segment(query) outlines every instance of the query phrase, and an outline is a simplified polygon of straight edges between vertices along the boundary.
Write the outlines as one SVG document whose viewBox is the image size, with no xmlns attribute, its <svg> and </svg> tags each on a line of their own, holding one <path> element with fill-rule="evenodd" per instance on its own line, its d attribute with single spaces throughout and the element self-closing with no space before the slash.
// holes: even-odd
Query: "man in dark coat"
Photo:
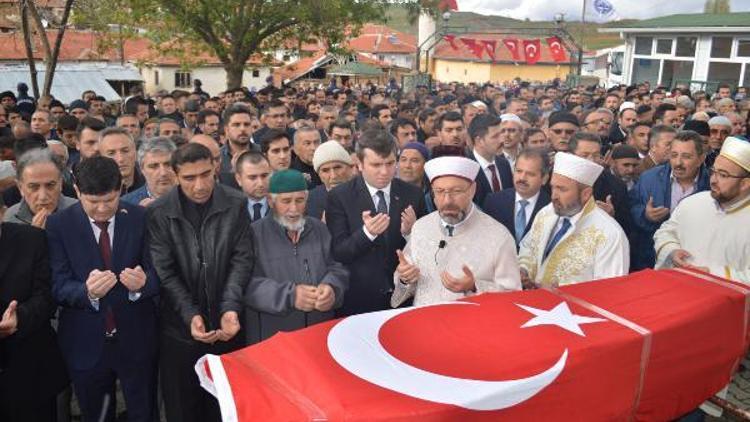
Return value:
<svg viewBox="0 0 750 422">
<path fill-rule="evenodd" d="M 487 195 L 496 192 L 513 187 L 513 178 L 510 164 L 503 155 L 503 140 L 501 135 L 506 131 L 517 131 L 513 135 L 520 135 L 521 129 L 520 119 L 514 116 L 508 118 L 508 122 L 504 123 L 500 118 L 489 114 L 485 114 L 474 117 L 468 131 L 473 143 L 473 150 L 467 154 L 467 157 L 479 163 L 481 168 L 476 180 L 477 186 L 474 201 L 477 205 L 482 205 Z"/>
<path fill-rule="evenodd" d="M 251 276 L 253 263 L 253 242 L 247 208 L 247 200 L 240 192 L 216 183 L 215 166 L 211 152 L 203 145 L 190 143 L 180 147 L 172 156 L 172 163 L 179 185 L 150 205 L 148 209 L 148 238 L 154 266 L 161 282 L 161 382 L 168 421 L 199 422 L 220 420 L 220 412 L 215 398 L 200 387 L 194 372 L 194 363 L 206 353 L 219 354 L 233 351 L 245 345 L 243 335 L 240 331 L 240 314 L 243 309 L 243 293 Z"/>
<path fill-rule="evenodd" d="M 51 285 L 47 242 L 43 230 L 27 225 L 4 223 L 0 227 L 0 305 L 0 420 L 10 422 L 44 422 L 56 419 L 56 396 L 68 383 L 64 364 L 50 320 L 56 309 L 51 294 Z M 0 196 L 0 220 L 6 208 Z"/>
<path fill-rule="evenodd" d="M 266 339 L 280 331 L 289 331 L 302 328 L 334 318 L 334 309 L 342 305 L 349 278 L 348 271 L 330 256 L 331 237 L 325 225 L 316 218 L 305 218 L 305 208 L 308 195 L 306 179 L 298 170 L 289 169 L 275 172 L 270 181 L 269 200 L 272 210 L 272 217 L 260 219 L 252 224 L 256 252 L 259 257 L 245 295 L 246 313 L 246 330 L 248 343 L 253 344 Z"/>
<path fill-rule="evenodd" d="M 416 219 L 425 214 L 424 196 L 419 188 L 394 178 L 396 169 L 396 145 L 382 129 L 363 132 L 357 146 L 357 154 L 359 161 L 360 176 L 334 188 L 329 193 L 326 209 L 326 221 L 332 237 L 332 252 L 334 260 L 342 263 L 349 269 L 352 282 L 339 315 L 349 315 L 386 309 L 390 308 L 390 299 L 393 289 L 393 274 L 398 262 L 396 251 L 403 248 L 405 244 L 404 235 L 409 234 Z"/>
</svg>

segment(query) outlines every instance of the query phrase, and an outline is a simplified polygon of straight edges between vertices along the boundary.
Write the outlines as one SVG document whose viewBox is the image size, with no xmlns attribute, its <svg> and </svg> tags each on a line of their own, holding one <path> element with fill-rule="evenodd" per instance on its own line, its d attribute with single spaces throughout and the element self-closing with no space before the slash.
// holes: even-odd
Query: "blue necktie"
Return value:
<svg viewBox="0 0 750 422">
<path fill-rule="evenodd" d="M 557 244 L 563 237 L 571 227 L 571 224 L 568 218 L 563 218 L 562 226 L 554 236 L 548 244 L 544 251 L 543 260 L 546 260 L 548 256 Z"/>
<path fill-rule="evenodd" d="M 524 232 L 527 224 L 526 213 L 525 209 L 529 202 L 523 198 L 522 200 L 518 201 L 518 210 L 515 217 L 515 233 L 516 243 L 519 244 L 523 237 Z"/>
<path fill-rule="evenodd" d="M 379 213 L 388 214 L 387 203 L 386 201 L 384 192 L 381 190 L 377 190 L 376 194 L 378 198 L 378 202 L 376 205 L 376 212 Z"/>
</svg>

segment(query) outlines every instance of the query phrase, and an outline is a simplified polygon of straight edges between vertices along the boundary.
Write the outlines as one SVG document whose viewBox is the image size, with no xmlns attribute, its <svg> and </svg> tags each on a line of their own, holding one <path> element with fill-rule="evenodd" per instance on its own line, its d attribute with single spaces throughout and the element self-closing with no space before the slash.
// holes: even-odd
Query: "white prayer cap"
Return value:
<svg viewBox="0 0 750 422">
<path fill-rule="evenodd" d="M 479 163 L 468 158 L 457 156 L 442 156 L 428 161 L 425 165 L 425 172 L 431 182 L 440 177 L 445 176 L 454 176 L 466 179 L 473 182 L 477 176 L 480 169 Z"/>
<path fill-rule="evenodd" d="M 520 124 L 522 122 L 520 118 L 515 114 L 511 113 L 505 113 L 500 116 L 500 120 L 503 122 L 507 121 L 511 121 L 516 122 Z"/>
<path fill-rule="evenodd" d="M 478 100 L 474 100 L 476 101 L 471 102 L 470 105 L 476 108 L 481 108 L 488 109 L 487 104 L 482 101 Z"/>
<path fill-rule="evenodd" d="M 728 159 L 741 167 L 750 173 L 750 142 L 741 139 L 736 137 L 727 137 L 724 142 L 720 151 L 720 155 Z"/>
<path fill-rule="evenodd" d="M 622 112 L 623 110 L 630 109 L 636 110 L 636 107 L 635 103 L 628 101 L 626 101 L 622 103 L 619 108 L 619 112 Z"/>
<path fill-rule="evenodd" d="M 571 179 L 588 186 L 593 186 L 593 185 L 603 170 L 602 166 L 588 160 L 569 153 L 559 152 L 554 157 L 554 171 L 552 172 Z"/>
<path fill-rule="evenodd" d="M 731 122 L 727 117 L 722 115 L 712 117 L 708 122 L 708 126 L 723 126 L 732 127 L 732 123 Z"/>
</svg>

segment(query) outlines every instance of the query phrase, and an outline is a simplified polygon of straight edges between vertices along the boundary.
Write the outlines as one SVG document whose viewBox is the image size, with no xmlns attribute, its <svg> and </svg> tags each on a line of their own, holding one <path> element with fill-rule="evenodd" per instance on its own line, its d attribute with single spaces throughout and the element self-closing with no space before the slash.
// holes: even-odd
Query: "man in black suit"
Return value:
<svg viewBox="0 0 750 422">
<path fill-rule="evenodd" d="M 50 320 L 55 308 L 51 293 L 48 249 L 44 231 L 30 225 L 3 223 L 0 227 L 0 303 L 0 420 L 10 422 L 36 422 L 53 421 L 56 417 L 56 395 L 68 384 L 65 367 Z M 6 209 L 0 195 L 0 221 Z"/>
<path fill-rule="evenodd" d="M 492 193 L 487 196 L 484 202 L 483 210 L 506 227 L 515 238 L 517 246 L 530 228 L 537 213 L 550 202 L 550 194 L 542 188 L 548 182 L 550 170 L 550 161 L 546 151 L 538 149 L 525 149 L 517 157 L 514 172 L 514 188 L 506 189 L 496 193 Z"/>
<path fill-rule="evenodd" d="M 521 131 L 520 122 L 513 121 L 509 117 L 505 123 L 499 118 L 490 114 L 483 114 L 475 117 L 469 128 L 469 135 L 474 146 L 472 151 L 468 153 L 468 158 L 475 160 L 480 164 L 481 170 L 478 174 L 476 180 L 477 185 L 474 202 L 481 206 L 489 193 L 497 192 L 513 187 L 513 177 L 510 165 L 502 154 L 503 142 L 502 136 L 505 132 L 514 131 Z"/>
<path fill-rule="evenodd" d="M 360 176 L 332 189 L 329 193 L 326 209 L 326 221 L 332 236 L 332 253 L 335 260 L 346 265 L 350 272 L 352 282 L 338 315 L 348 315 L 388 309 L 393 288 L 392 281 L 394 272 L 398 262 L 396 251 L 405 245 L 404 235 L 409 234 L 416 219 L 425 214 L 424 196 L 419 188 L 394 178 L 396 170 L 396 145 L 384 130 L 371 130 L 363 133 L 357 145 L 357 154 L 359 161 Z"/>
</svg>

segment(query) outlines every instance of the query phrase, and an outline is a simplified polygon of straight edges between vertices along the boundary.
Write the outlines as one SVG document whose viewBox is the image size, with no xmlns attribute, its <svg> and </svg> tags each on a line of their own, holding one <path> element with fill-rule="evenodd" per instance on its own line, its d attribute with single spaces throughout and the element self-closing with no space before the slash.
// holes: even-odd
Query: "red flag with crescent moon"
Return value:
<svg viewBox="0 0 750 422">
<path fill-rule="evenodd" d="M 460 38 L 461 42 L 467 46 L 472 53 L 480 59 L 482 58 L 484 51 L 484 46 L 479 42 L 475 39 L 471 38 L 465 38 Z"/>
<path fill-rule="evenodd" d="M 487 54 L 492 60 L 494 63 L 495 59 L 495 51 L 497 47 L 497 41 L 495 40 L 483 40 L 479 41 L 481 42 L 484 48 L 484 50 Z"/>
<path fill-rule="evenodd" d="M 538 62 L 541 56 L 541 43 L 539 39 L 534 39 L 532 40 L 523 40 L 524 51 L 526 63 L 532 65 Z"/>
<path fill-rule="evenodd" d="M 439 10 L 444 11 L 457 11 L 458 9 L 457 1 L 455 0 L 442 0 L 439 4 L 438 6 Z"/>
<path fill-rule="evenodd" d="M 567 61 L 565 49 L 562 45 L 560 38 L 556 36 L 544 38 L 549 47 L 550 53 L 552 57 L 555 62 L 563 62 Z"/>
<path fill-rule="evenodd" d="M 520 43 L 518 39 L 512 38 L 506 38 L 502 40 L 506 47 L 510 52 L 513 61 L 518 61 L 521 59 L 520 50 Z"/>
<path fill-rule="evenodd" d="M 583 421 L 624 420 L 673 420 L 692 410 L 727 384 L 736 365 L 748 348 L 747 301 L 750 297 L 750 287 L 691 270 L 646 271 L 623 277 L 548 289 L 501 293 L 488 293 L 454 302 L 369 313 L 323 323 L 291 333 L 280 333 L 261 343 L 222 356 L 206 355 L 195 366 L 201 385 L 218 399 L 224 421 L 316 420 L 346 421 L 399 420 L 541 421 L 551 419 Z"/>
<path fill-rule="evenodd" d="M 456 45 L 455 40 L 455 35 L 444 35 L 443 39 L 449 43 L 451 47 L 455 50 L 457 50 L 460 48 Z"/>
</svg>

